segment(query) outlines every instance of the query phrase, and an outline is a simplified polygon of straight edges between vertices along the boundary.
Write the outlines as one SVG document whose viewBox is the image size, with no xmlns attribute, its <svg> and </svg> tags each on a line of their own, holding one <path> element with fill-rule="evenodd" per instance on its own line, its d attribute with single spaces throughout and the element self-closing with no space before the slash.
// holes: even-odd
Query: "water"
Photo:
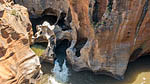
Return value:
<svg viewBox="0 0 150 84">
<path fill-rule="evenodd" d="M 44 71 L 44 75 L 40 78 L 43 78 L 39 81 L 41 82 L 37 84 L 68 84 L 70 73 L 69 75 L 69 70 L 66 64 L 66 62 L 65 60 L 62 66 L 63 67 L 60 67 L 58 62 L 56 59 L 55 64 L 53 67 L 51 64 L 47 63 L 42 63 L 43 66 L 42 69 Z M 51 67 L 48 66 L 51 65 Z"/>
<path fill-rule="evenodd" d="M 46 48 L 47 44 L 45 42 L 45 46 L 40 46 L 42 45 L 36 44 L 32 45 L 31 48 L 36 54 L 37 56 L 41 56 L 44 52 Z"/>
<path fill-rule="evenodd" d="M 61 68 L 57 59 L 55 62 L 54 69 L 53 67 L 52 72 L 54 76 L 54 77 L 56 80 L 57 81 L 61 83 L 67 83 L 69 79 L 69 73 L 68 69 L 66 65 L 66 60 L 64 60 L 64 62 Z"/>
<path fill-rule="evenodd" d="M 117 80 L 111 77 L 104 75 L 96 75 L 90 71 L 88 71 L 76 72 L 72 70 L 70 65 L 66 63 L 66 60 L 63 64 L 62 67 L 65 67 L 61 69 L 61 68 L 56 60 L 54 67 L 52 64 L 43 62 L 42 65 L 42 70 L 44 74 L 43 75 L 41 78 L 40 83 L 37 84 L 150 84 L 150 56 L 143 56 L 136 60 L 136 61 L 129 63 L 128 68 L 125 74 L 125 76 L 123 80 Z M 61 52 L 57 53 L 57 54 L 61 56 L 61 54 L 64 55 Z M 70 73 L 71 75 L 68 74 Z M 60 71 L 62 72 L 59 72 Z"/>
<path fill-rule="evenodd" d="M 104 75 L 96 75 L 93 73 L 89 71 L 76 72 L 71 69 L 71 66 L 68 65 L 69 73 L 70 71 L 71 75 L 67 77 L 69 77 L 68 83 L 65 84 L 149 84 L 150 84 L 150 56 L 144 56 L 146 57 L 142 57 L 134 62 L 130 63 L 129 64 L 128 68 L 125 74 L 125 78 L 122 80 L 117 80 L 111 77 Z M 51 71 L 53 68 L 53 66 L 51 64 L 47 63 L 42 63 L 42 69 L 44 73 L 43 78 L 42 76 L 41 83 L 39 84 L 64 84 L 63 82 L 58 82 L 57 80 Z M 48 82 L 48 80 L 50 81 L 52 82 Z"/>
</svg>

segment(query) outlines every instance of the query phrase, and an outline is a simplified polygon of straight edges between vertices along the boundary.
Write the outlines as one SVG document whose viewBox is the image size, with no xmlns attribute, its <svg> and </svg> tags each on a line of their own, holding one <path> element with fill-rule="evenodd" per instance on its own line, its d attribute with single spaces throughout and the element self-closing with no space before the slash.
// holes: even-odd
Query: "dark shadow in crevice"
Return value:
<svg viewBox="0 0 150 84">
<path fill-rule="evenodd" d="M 93 22 L 97 23 L 99 21 L 97 15 L 98 17 L 98 8 L 99 2 L 98 4 L 97 0 L 95 0 L 94 8 L 93 15 Z"/>
<path fill-rule="evenodd" d="M 38 43 L 34 43 L 34 45 L 39 45 L 45 48 L 46 50 L 48 43 L 46 42 L 42 42 Z M 31 46 L 32 46 L 32 45 L 31 44 Z"/>
<path fill-rule="evenodd" d="M 45 21 L 49 22 L 52 26 L 56 21 L 57 20 L 57 16 L 48 15 L 44 15 L 44 16 L 37 18 L 30 18 L 30 22 L 31 21 L 34 34 L 37 32 L 36 29 L 36 25 L 40 25 L 41 24 Z"/>
<path fill-rule="evenodd" d="M 56 57 L 60 65 L 61 67 L 65 58 L 66 60 L 66 49 L 70 46 L 71 42 L 69 40 L 65 39 L 60 41 L 58 42 L 60 43 L 57 43 L 55 51 Z"/>
<path fill-rule="evenodd" d="M 61 15 L 57 24 L 57 25 L 61 27 L 63 31 L 71 29 L 70 27 L 70 23 L 69 25 L 68 21 L 65 20 L 66 14 L 65 13 L 61 13 Z"/>
<path fill-rule="evenodd" d="M 93 10 L 93 14 L 92 18 L 93 22 L 92 22 L 94 26 L 95 26 L 101 23 L 101 20 L 103 16 L 106 11 L 107 10 L 112 9 L 112 3 L 111 5 L 112 0 L 102 0 L 104 1 L 100 0 L 102 1 L 95 0 L 95 2 Z"/>
<path fill-rule="evenodd" d="M 77 42 L 75 46 L 76 50 L 76 56 L 79 57 L 80 57 L 80 52 L 81 48 L 83 48 L 86 43 L 88 39 L 86 38 L 83 39 Z"/>
<path fill-rule="evenodd" d="M 134 50 L 130 57 L 130 60 L 128 61 L 133 61 L 137 59 L 139 55 L 139 53 L 140 55 L 143 49 L 141 48 L 136 48 L 138 49 Z"/>
<path fill-rule="evenodd" d="M 112 10 L 113 2 L 113 0 L 108 0 L 108 4 L 107 7 L 109 12 L 113 11 Z"/>
</svg>

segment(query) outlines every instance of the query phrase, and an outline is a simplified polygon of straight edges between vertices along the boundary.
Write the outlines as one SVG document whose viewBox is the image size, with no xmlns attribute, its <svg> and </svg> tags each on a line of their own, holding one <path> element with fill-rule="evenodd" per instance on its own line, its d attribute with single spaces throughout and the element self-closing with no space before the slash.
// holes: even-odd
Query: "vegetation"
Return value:
<svg viewBox="0 0 150 84">
<path fill-rule="evenodd" d="M 36 44 L 32 46 L 31 45 L 31 49 L 37 54 L 35 55 L 41 56 L 45 50 L 46 48 L 40 45 L 36 45 Z"/>
</svg>

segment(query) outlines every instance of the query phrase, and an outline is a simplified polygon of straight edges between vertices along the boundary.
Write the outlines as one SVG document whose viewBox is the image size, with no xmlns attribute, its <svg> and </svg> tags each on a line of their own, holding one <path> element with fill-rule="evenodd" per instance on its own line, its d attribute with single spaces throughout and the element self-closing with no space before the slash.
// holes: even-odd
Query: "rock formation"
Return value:
<svg viewBox="0 0 150 84">
<path fill-rule="evenodd" d="M 106 9 L 100 22 L 97 22 L 94 26 L 90 21 L 88 15 L 88 6 L 89 2 L 86 0 L 81 0 L 83 1 L 76 0 L 76 3 L 70 3 L 71 10 L 72 14 L 72 22 L 74 26 L 72 30 L 76 32 L 78 34 L 73 34 L 72 36 L 77 36 L 73 39 L 71 47 L 67 49 L 67 56 L 73 66 L 74 69 L 78 71 L 84 69 L 89 69 L 95 72 L 100 72 L 103 74 L 108 74 L 119 79 L 121 79 L 123 76 L 127 67 L 129 60 L 133 60 L 144 54 L 148 54 L 150 51 L 149 43 L 150 45 L 150 38 L 149 40 L 150 34 L 147 32 L 150 32 L 149 26 L 150 22 L 150 16 L 149 18 L 150 12 L 150 1 L 148 0 L 139 1 L 135 0 L 131 1 L 119 0 L 113 0 L 113 2 L 111 2 L 111 0 L 108 1 L 108 6 Z M 80 45 L 82 41 L 83 43 L 84 44 Z M 78 47 L 78 46 L 82 46 L 83 47 Z"/>
<path fill-rule="evenodd" d="M 29 82 L 35 83 L 37 78 L 39 77 L 41 71 L 40 70 L 41 65 L 40 64 L 38 56 L 36 56 L 34 52 L 30 49 L 31 38 L 33 33 L 32 30 L 32 26 L 30 22 L 28 13 L 26 8 L 22 6 L 18 5 L 14 5 L 13 2 L 12 2 L 8 0 L 0 0 L 0 84 L 29 84 Z"/>
<path fill-rule="evenodd" d="M 64 25 L 67 25 L 68 29 L 62 31 L 70 31 L 71 37 L 71 43 L 70 47 L 66 50 L 68 61 L 71 63 L 74 70 L 79 71 L 87 69 L 91 70 L 94 72 L 103 74 L 107 74 L 119 79 L 122 79 L 125 72 L 127 68 L 128 62 L 136 59 L 140 56 L 150 53 L 150 45 L 149 47 L 150 41 L 150 5 L 150 1 L 148 0 L 94 0 L 96 1 L 88 0 L 43 0 L 45 1 L 37 0 L 24 0 L 26 1 L 19 0 L 15 0 L 16 2 L 25 6 L 29 9 L 28 11 L 33 15 L 37 15 L 41 16 L 43 14 L 52 14 L 57 16 L 59 18 L 58 13 L 55 13 L 51 10 L 45 10 L 48 9 L 62 10 L 64 14 L 65 12 L 66 17 L 65 18 Z M 57 4 L 61 3 L 63 3 L 61 6 Z M 55 4 L 54 6 L 49 3 Z M 46 13 L 44 12 L 42 11 L 46 11 Z"/>
<path fill-rule="evenodd" d="M 66 14 L 66 17 L 68 12 L 69 7 L 67 3 L 66 5 L 67 1 L 68 0 L 28 0 L 24 1 L 20 0 L 13 0 L 16 2 L 14 3 L 18 3 L 22 5 L 23 5 L 28 8 L 29 12 L 31 16 L 31 18 L 35 18 L 40 17 L 43 15 L 51 15 L 58 16 L 57 19 L 58 20 L 54 23 L 57 23 L 60 18 L 60 17 L 62 13 Z"/>
<path fill-rule="evenodd" d="M 46 21 L 41 25 L 37 25 L 36 29 L 37 27 L 37 31 L 33 40 L 35 41 L 33 42 L 48 42 L 48 43 L 47 47 L 45 51 L 41 57 L 41 58 L 45 60 L 49 61 L 53 62 L 52 61 L 55 56 L 54 50 L 56 46 L 56 36 L 53 30 L 55 27 L 53 24 L 52 26 Z"/>
<path fill-rule="evenodd" d="M 42 58 L 40 59 L 48 62 L 53 63 L 53 59 L 57 58 L 56 57 L 55 51 L 56 47 L 56 41 L 64 40 L 65 39 L 69 39 L 67 40 L 71 41 L 71 31 L 62 31 L 62 29 L 57 25 L 50 25 L 46 20 L 42 25 L 38 25 L 36 26 L 37 32 L 36 32 L 34 37 L 33 35 L 32 41 L 33 39 L 33 43 L 31 44 L 38 43 L 46 42 L 48 43 L 47 47 L 45 51 L 42 55 L 43 56 L 39 56 Z"/>
</svg>

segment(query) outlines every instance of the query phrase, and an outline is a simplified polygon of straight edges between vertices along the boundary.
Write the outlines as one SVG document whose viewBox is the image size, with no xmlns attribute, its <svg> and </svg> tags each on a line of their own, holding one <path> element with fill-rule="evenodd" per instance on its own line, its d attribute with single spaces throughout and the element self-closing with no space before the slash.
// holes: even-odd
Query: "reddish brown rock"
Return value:
<svg viewBox="0 0 150 84">
<path fill-rule="evenodd" d="M 95 24 L 99 26 L 93 26 L 97 28 L 92 28 L 92 24 L 89 20 L 87 10 L 88 12 L 88 4 L 89 4 L 87 0 L 77 1 L 79 0 L 74 1 L 74 2 L 70 0 L 70 5 L 72 16 L 72 24 L 73 24 L 72 28 L 73 32 L 77 32 L 71 35 L 74 37 L 74 38 L 71 45 L 67 50 L 67 56 L 69 60 L 73 66 L 74 69 L 78 71 L 86 69 L 89 69 L 95 72 L 100 72 L 103 74 L 107 74 L 120 79 L 123 75 L 124 74 L 128 64 L 129 60 L 133 60 L 144 54 L 146 54 L 150 52 L 150 47 L 148 46 L 150 43 L 150 38 L 149 40 L 150 35 L 148 32 L 150 31 L 149 26 L 146 26 L 146 24 L 150 24 L 149 20 L 150 10 L 150 2 L 149 0 L 145 0 L 141 2 L 136 0 L 131 1 L 117 0 L 113 0 L 112 10 L 106 10 L 103 16 L 101 22 Z M 86 39 L 84 43 L 82 38 L 86 38 Z"/>
<path fill-rule="evenodd" d="M 99 22 L 101 19 L 107 8 L 108 2 L 108 0 L 95 0 L 95 2 L 93 10 L 93 17 L 92 15 L 93 19 L 92 17 L 93 22 Z M 92 0 L 92 1 L 93 1 L 94 0 Z"/>
<path fill-rule="evenodd" d="M 150 25 L 150 1 L 148 0 L 95 0 L 97 1 L 93 2 L 90 0 L 66 0 L 68 1 L 64 3 L 65 4 L 70 8 L 65 12 L 64 13 L 68 14 L 67 21 L 69 25 L 70 28 L 71 26 L 71 45 L 66 51 L 68 60 L 72 65 L 74 70 L 79 71 L 86 69 L 89 69 L 93 71 L 98 73 L 100 72 L 103 74 L 107 74 L 120 79 L 126 71 L 126 70 L 130 59 L 131 61 L 136 59 L 144 54 L 146 54 L 150 53 L 150 38 L 149 40 L 150 34 Z M 52 9 L 57 8 L 57 9 L 66 8 L 63 4 L 62 8 L 56 5 L 55 6 L 51 6 Z M 25 1 L 27 2 L 22 5 L 24 5 L 28 8 L 29 8 L 30 13 L 31 6 L 27 4 L 28 0 Z M 40 4 L 48 6 L 50 4 L 41 3 Z M 36 5 L 32 5 L 38 8 L 42 6 Z M 49 10 L 46 12 L 53 13 L 53 11 Z M 54 4 L 57 4 L 62 1 L 58 1 Z M 36 14 L 41 14 L 43 11 L 38 13 Z"/>
<path fill-rule="evenodd" d="M 9 3 L 5 2 L 5 4 L 0 4 L 0 11 L 4 11 L 0 18 L 0 84 L 21 84 L 31 82 L 30 80 L 33 79 L 37 79 L 32 77 L 39 74 L 40 70 L 40 64 L 38 56 L 36 56 L 34 52 L 30 49 L 31 38 L 33 33 L 32 30 L 33 29 L 29 30 L 28 27 L 29 23 L 31 25 L 27 11 L 28 10 L 24 7 L 19 5 L 12 5 Z"/>
</svg>

